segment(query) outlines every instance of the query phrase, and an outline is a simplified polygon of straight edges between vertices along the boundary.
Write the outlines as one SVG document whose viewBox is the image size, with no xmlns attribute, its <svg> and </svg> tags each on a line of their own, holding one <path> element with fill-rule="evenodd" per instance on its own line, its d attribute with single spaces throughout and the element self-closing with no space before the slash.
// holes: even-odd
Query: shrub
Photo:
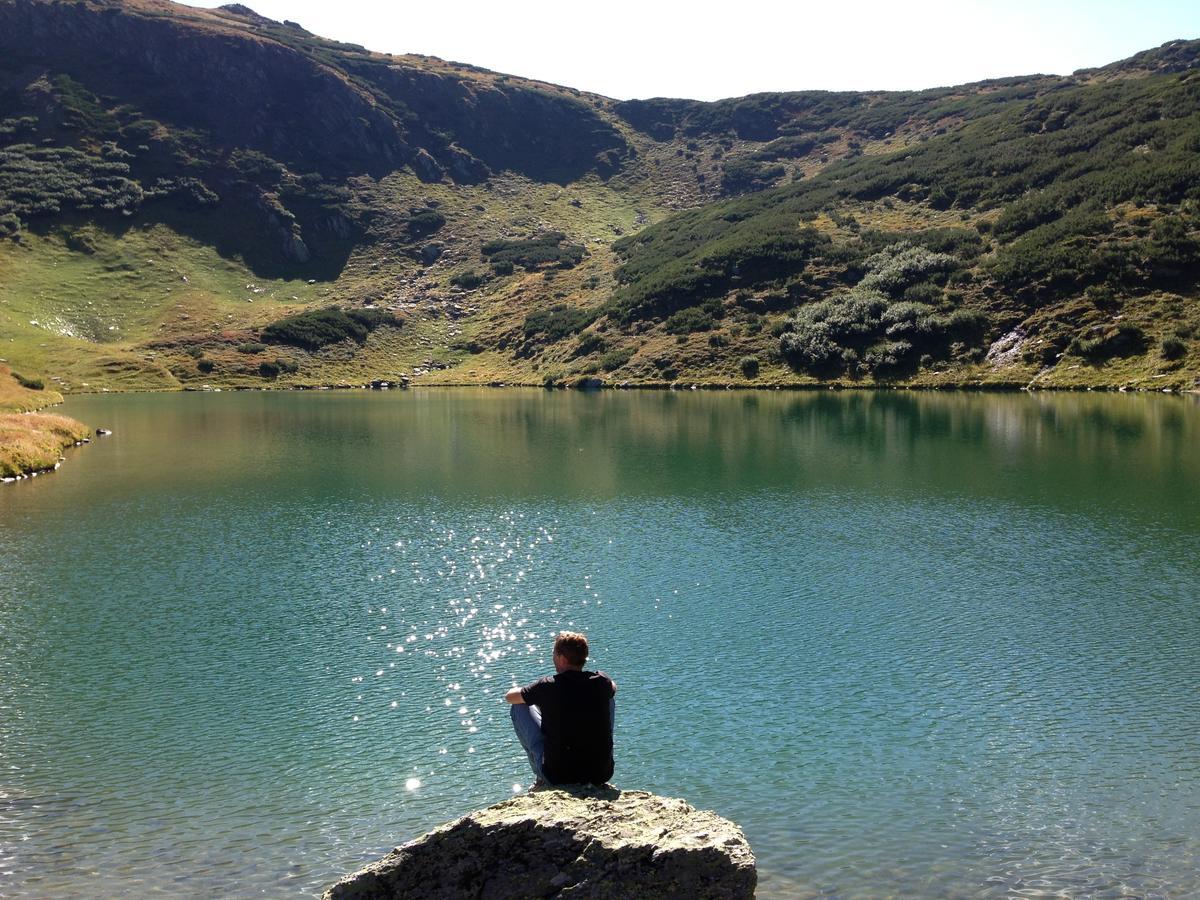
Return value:
<svg viewBox="0 0 1200 900">
<path fill-rule="evenodd" d="M 124 161 L 67 147 L 37 147 L 26 143 L 0 148 L 0 212 L 26 220 L 33 216 L 58 213 L 68 210 L 101 210 L 130 212 L 139 207 L 145 198 L 141 185 L 130 178 L 130 166 Z"/>
<path fill-rule="evenodd" d="M 841 359 L 843 349 L 830 337 L 828 329 L 823 323 L 817 323 L 802 330 L 785 333 L 780 340 L 780 354 L 793 365 L 799 368 L 818 370 L 828 366 L 835 361 Z"/>
<path fill-rule="evenodd" d="M 786 169 L 781 165 L 749 158 L 737 158 L 725 162 L 722 168 L 722 191 L 727 194 L 734 194 L 758 191 L 771 186 L 786 173 Z"/>
<path fill-rule="evenodd" d="M 906 363 L 913 349 L 913 345 L 907 341 L 890 341 L 872 346 L 866 350 L 862 357 L 863 365 L 879 373 L 884 373 L 897 369 Z"/>
<path fill-rule="evenodd" d="M 551 343 L 559 341 L 572 334 L 580 332 L 594 321 L 597 316 L 594 312 L 561 304 L 557 304 L 551 308 L 533 312 L 526 316 L 523 325 L 523 330 L 526 338 L 541 336 Z"/>
<path fill-rule="evenodd" d="M 680 335 L 694 332 L 711 330 L 715 325 L 715 321 L 711 312 L 698 307 L 688 307 L 674 313 L 667 318 L 664 324 L 665 330 L 669 333 Z"/>
<path fill-rule="evenodd" d="M 32 378 L 24 376 L 16 372 L 11 372 L 13 378 L 23 387 L 30 390 L 40 391 L 44 389 L 45 385 L 43 380 L 39 378 Z"/>
<path fill-rule="evenodd" d="M 1100 362 L 1113 357 L 1135 355 L 1145 350 L 1145 335 L 1141 328 L 1132 324 L 1123 323 L 1119 325 L 1093 329 L 1084 335 L 1077 336 L 1071 343 L 1068 350 L 1092 362 Z"/>
<path fill-rule="evenodd" d="M 577 357 L 588 355 L 606 348 L 606 341 L 601 335 L 594 333 L 590 333 L 582 336 L 572 353 L 572 356 Z"/>
<path fill-rule="evenodd" d="M 1185 342 L 1176 336 L 1169 336 L 1162 339 L 1160 346 L 1160 354 L 1163 359 L 1171 361 L 1180 359 L 1187 354 L 1187 346 Z"/>
<path fill-rule="evenodd" d="M 477 271 L 468 271 L 470 272 L 460 273 L 454 276 L 450 280 L 450 284 L 454 286 L 469 290 L 477 288 L 485 282 L 487 277 L 486 273 Z"/>
<path fill-rule="evenodd" d="M 370 332 L 385 324 L 396 325 L 396 321 L 391 314 L 383 310 L 359 309 L 344 311 L 335 306 L 323 309 L 305 312 L 271 323 L 263 329 L 262 340 L 269 344 L 282 344 L 314 350 L 348 339 L 363 344 Z"/>
<path fill-rule="evenodd" d="M 747 378 L 751 379 L 757 377 L 760 367 L 760 362 L 757 356 L 749 355 L 741 357 L 738 364 L 743 375 Z"/>
<path fill-rule="evenodd" d="M 237 345 L 236 351 L 240 353 L 250 355 L 260 353 L 267 350 L 267 345 L 260 342 L 248 342 Z"/>
<path fill-rule="evenodd" d="M 215 368 L 215 363 L 213 360 L 205 358 L 201 358 L 197 360 L 197 368 L 200 373 L 205 374 L 211 373 Z"/>
<path fill-rule="evenodd" d="M 510 274 L 517 265 L 529 270 L 553 263 L 559 268 L 571 268 L 582 260 L 586 251 L 580 244 L 564 244 L 566 237 L 564 233 L 555 231 L 542 233 L 532 238 L 521 240 L 494 240 L 483 245 L 481 251 L 497 274 Z"/>
<path fill-rule="evenodd" d="M 346 311 L 346 316 L 369 331 L 373 331 L 384 325 L 396 326 L 398 323 L 394 316 L 388 310 L 359 308 Z"/>
<path fill-rule="evenodd" d="M 959 266 L 958 260 L 949 254 L 936 252 L 902 241 L 880 251 L 866 260 L 867 275 L 860 281 L 860 288 L 881 291 L 895 296 L 909 286 L 927 279 L 931 274 L 948 272 Z"/>
<path fill-rule="evenodd" d="M 259 364 L 259 374 L 265 379 L 276 379 L 280 373 L 280 367 L 276 362 L 264 361 Z"/>
<path fill-rule="evenodd" d="M 840 295 L 801 307 L 789 321 L 790 330 L 780 336 L 780 353 L 795 367 L 817 370 L 845 365 L 852 369 L 860 363 L 871 369 L 885 371 L 909 364 L 916 350 L 932 359 L 947 352 L 951 341 L 974 343 L 986 332 L 990 322 L 985 314 L 971 310 L 957 310 L 949 315 L 940 315 L 929 305 L 908 300 L 890 301 L 882 295 L 859 287 Z"/>
<path fill-rule="evenodd" d="M 411 237 L 424 237 L 432 234 L 439 230 L 445 225 L 446 219 L 444 215 L 436 210 L 428 208 L 417 211 L 407 219 L 407 228 Z"/>
<path fill-rule="evenodd" d="M 635 353 L 635 349 L 630 347 L 612 349 L 601 357 L 600 363 L 602 368 L 606 371 L 613 371 L 622 367 L 628 363 Z"/>
</svg>

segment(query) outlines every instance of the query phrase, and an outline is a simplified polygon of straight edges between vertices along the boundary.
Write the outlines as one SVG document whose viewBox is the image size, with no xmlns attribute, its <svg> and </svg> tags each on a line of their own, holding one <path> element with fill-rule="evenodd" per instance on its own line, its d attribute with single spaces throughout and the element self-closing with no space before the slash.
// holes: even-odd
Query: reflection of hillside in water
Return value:
<svg viewBox="0 0 1200 900">
<path fill-rule="evenodd" d="M 379 394 L 150 395 L 72 400 L 67 412 L 116 428 L 119 440 L 81 455 L 65 472 L 105 467 L 104 478 L 197 491 L 216 478 L 247 490 L 294 495 L 540 496 L 591 497 L 693 495 L 778 489 L 868 489 L 879 492 L 983 495 L 1050 503 L 1136 501 L 1128 491 L 1137 484 L 1136 504 L 1200 489 L 1200 462 L 1193 451 L 1200 439 L 1200 405 L 1190 398 L 1091 394 L 951 394 L 899 392 L 707 393 L 489 391 L 462 389 Z"/>
</svg>

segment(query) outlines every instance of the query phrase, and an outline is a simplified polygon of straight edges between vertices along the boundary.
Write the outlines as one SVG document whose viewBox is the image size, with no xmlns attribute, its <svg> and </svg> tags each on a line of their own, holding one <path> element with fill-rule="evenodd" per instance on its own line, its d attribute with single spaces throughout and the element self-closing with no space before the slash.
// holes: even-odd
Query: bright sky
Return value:
<svg viewBox="0 0 1200 900">
<path fill-rule="evenodd" d="M 1013 75 L 1038 73 L 1067 74 L 1079 68 L 1101 66 L 1173 39 L 1200 37 L 1200 1 L 1186 0 L 848 0 L 807 3 L 802 0 L 737 0 L 719 4 L 650 0 L 528 0 L 398 0 L 245 0 L 245 4 L 272 19 L 297 21 L 311 32 L 383 52 L 426 54 L 623 99 L 668 96 L 710 100 L 762 91 L 805 90 L 918 89 Z M 191 6 L 217 7 L 225 0 L 192 0 Z"/>
</svg>

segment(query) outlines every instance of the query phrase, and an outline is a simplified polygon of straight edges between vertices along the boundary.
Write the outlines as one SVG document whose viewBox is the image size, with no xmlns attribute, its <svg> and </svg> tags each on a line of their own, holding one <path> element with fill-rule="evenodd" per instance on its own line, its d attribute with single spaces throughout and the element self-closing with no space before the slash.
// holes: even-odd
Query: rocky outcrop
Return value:
<svg viewBox="0 0 1200 900">
<path fill-rule="evenodd" d="M 325 893 L 325 900 L 360 900 L 443 897 L 500 899 L 541 897 L 616 898 L 673 898 L 734 900 L 753 897 L 757 878 L 754 857 L 740 828 L 713 813 L 694 809 L 683 800 L 664 798 L 646 792 L 585 788 L 535 791 L 473 813 L 403 845 L 378 862 L 342 879 Z"/>
</svg>

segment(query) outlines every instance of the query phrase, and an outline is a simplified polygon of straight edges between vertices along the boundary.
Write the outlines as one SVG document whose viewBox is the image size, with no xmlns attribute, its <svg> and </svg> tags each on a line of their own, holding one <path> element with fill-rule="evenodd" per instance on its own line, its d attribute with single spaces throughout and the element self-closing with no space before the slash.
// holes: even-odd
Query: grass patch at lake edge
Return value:
<svg viewBox="0 0 1200 900">
<path fill-rule="evenodd" d="M 60 458 L 62 450 L 88 437 L 90 430 L 88 426 L 65 416 L 30 412 L 62 401 L 62 395 L 51 390 L 29 388 L 25 384 L 36 384 L 37 380 L 30 377 L 19 378 L 6 366 L 0 364 L 0 478 L 10 478 L 53 468 Z"/>
</svg>

